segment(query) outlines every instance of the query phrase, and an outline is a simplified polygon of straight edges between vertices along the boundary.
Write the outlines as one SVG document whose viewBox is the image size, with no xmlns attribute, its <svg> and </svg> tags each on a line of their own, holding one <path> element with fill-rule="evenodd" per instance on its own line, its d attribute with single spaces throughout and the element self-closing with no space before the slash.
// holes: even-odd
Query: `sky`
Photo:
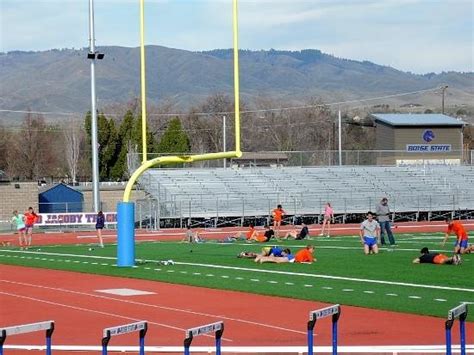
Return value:
<svg viewBox="0 0 474 355">
<path fill-rule="evenodd" d="M 474 72 L 474 0 L 251 0 L 239 0 L 239 48 L 257 50 L 263 49 L 298 50 L 312 48 L 343 58 L 368 61 L 415 73 L 453 71 Z M 0 51 L 5 52 L 14 50 L 35 51 L 57 48 L 81 48 L 89 46 L 89 0 L 0 0 Z M 145 43 L 195 51 L 232 47 L 232 0 L 145 0 Z M 96 47 L 108 45 L 131 47 L 139 47 L 139 0 L 94 0 Z"/>
</svg>

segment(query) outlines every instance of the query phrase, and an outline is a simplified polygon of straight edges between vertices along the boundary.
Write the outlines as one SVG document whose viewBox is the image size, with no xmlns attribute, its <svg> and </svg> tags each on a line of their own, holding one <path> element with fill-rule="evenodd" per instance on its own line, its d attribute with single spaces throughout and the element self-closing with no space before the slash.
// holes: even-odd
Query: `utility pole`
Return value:
<svg viewBox="0 0 474 355">
<path fill-rule="evenodd" d="M 441 87 L 442 91 L 442 114 L 445 114 L 445 92 L 448 87 L 448 85 L 446 85 Z"/>
</svg>

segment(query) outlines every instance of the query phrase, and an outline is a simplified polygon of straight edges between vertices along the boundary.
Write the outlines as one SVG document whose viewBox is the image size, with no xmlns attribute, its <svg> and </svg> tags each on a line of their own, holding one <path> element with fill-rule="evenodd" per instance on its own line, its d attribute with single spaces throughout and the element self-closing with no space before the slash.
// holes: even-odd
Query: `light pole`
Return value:
<svg viewBox="0 0 474 355">
<path fill-rule="evenodd" d="M 226 117 L 224 114 L 223 119 L 223 152 L 226 152 Z M 223 166 L 225 170 L 226 168 L 226 158 L 224 158 L 223 162 Z"/>
<path fill-rule="evenodd" d="M 442 91 L 442 114 L 445 114 L 445 92 L 448 87 L 448 85 L 446 85 L 441 87 Z"/>
<path fill-rule="evenodd" d="M 342 164 L 342 123 L 341 110 L 338 110 L 338 144 L 339 166 L 343 165 Z"/>
<path fill-rule="evenodd" d="M 91 112 L 92 116 L 91 129 L 92 151 L 92 169 L 93 191 L 93 203 L 94 213 L 101 211 L 99 189 L 99 173 L 98 150 L 98 133 L 96 101 L 95 71 L 95 59 L 103 59 L 104 55 L 103 53 L 96 53 L 95 48 L 94 18 L 94 7 L 93 0 L 89 0 L 89 41 L 90 49 L 87 58 L 91 60 Z"/>
</svg>

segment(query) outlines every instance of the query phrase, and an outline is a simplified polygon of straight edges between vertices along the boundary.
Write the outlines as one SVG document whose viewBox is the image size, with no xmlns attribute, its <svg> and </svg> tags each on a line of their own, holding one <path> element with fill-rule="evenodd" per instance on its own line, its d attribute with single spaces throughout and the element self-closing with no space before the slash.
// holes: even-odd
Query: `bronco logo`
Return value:
<svg viewBox="0 0 474 355">
<path fill-rule="evenodd" d="M 435 137 L 435 135 L 433 131 L 431 130 L 425 130 L 422 135 L 423 140 L 428 143 L 432 141 Z"/>
</svg>

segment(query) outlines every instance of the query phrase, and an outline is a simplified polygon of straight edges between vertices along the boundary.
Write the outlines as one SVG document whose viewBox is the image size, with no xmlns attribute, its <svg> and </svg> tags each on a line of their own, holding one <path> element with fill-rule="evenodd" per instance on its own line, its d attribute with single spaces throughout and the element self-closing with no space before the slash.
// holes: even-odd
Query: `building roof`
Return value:
<svg viewBox="0 0 474 355">
<path fill-rule="evenodd" d="M 56 191 L 67 191 L 68 193 L 77 194 L 83 196 L 82 192 L 78 191 L 72 187 L 64 183 L 59 183 L 52 186 L 49 186 L 38 189 L 40 190 L 40 195 L 52 193 L 56 193 Z"/>
<path fill-rule="evenodd" d="M 466 123 L 449 116 L 442 114 L 380 114 L 376 113 L 371 115 L 375 120 L 376 122 L 380 122 L 392 126 L 443 126 L 462 127 Z"/>
</svg>

